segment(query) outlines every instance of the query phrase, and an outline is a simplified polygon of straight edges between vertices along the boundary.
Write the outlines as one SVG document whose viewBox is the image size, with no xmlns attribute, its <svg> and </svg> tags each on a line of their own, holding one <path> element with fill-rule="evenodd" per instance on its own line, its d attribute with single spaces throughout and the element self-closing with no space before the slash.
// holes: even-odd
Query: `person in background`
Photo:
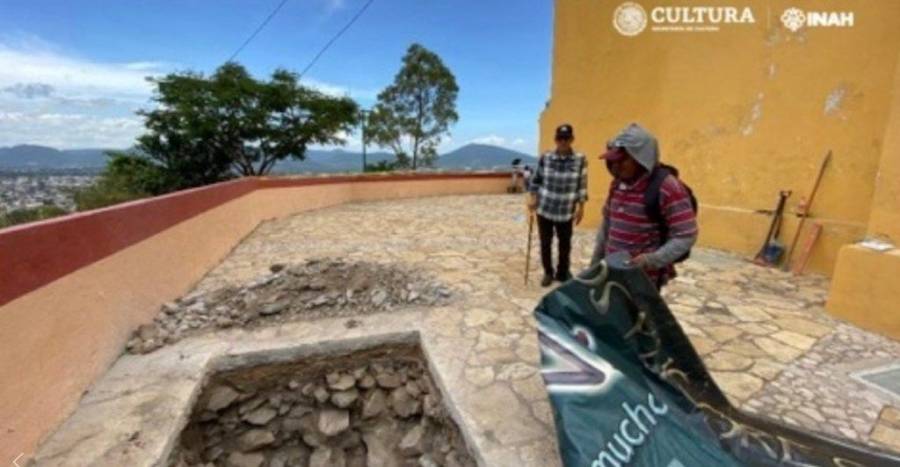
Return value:
<svg viewBox="0 0 900 467">
<path fill-rule="evenodd" d="M 587 200 L 587 177 L 586 158 L 573 150 L 574 132 L 570 124 L 562 124 L 556 130 L 555 137 L 556 149 L 541 156 L 531 182 L 528 186 L 529 194 L 528 207 L 532 215 L 536 212 L 540 239 L 541 257 L 544 275 L 540 284 L 545 287 L 551 285 L 554 279 L 563 282 L 571 279 L 570 264 L 571 241 L 574 225 L 579 224 L 583 218 L 584 204 Z M 552 261 L 552 241 L 555 233 L 558 240 L 558 262 L 555 272 Z"/>
<path fill-rule="evenodd" d="M 632 264 L 643 269 L 659 289 L 676 275 L 674 264 L 686 257 L 698 237 L 695 202 L 690 191 L 677 177 L 677 169 L 660 164 L 657 138 L 636 123 L 632 123 L 607 144 L 607 151 L 600 156 L 613 177 L 607 201 L 603 209 L 603 220 L 597 235 L 591 263 L 596 264 L 609 254 L 622 251 L 630 254 Z"/>
<path fill-rule="evenodd" d="M 520 158 L 515 158 L 512 162 L 511 184 L 506 191 L 510 193 L 519 193 L 523 191 L 524 187 L 528 187 L 525 183 L 523 170 L 524 168 Z"/>
<path fill-rule="evenodd" d="M 526 164 L 522 169 L 523 185 L 526 191 L 530 185 L 533 174 L 533 170 L 530 166 Z"/>
</svg>

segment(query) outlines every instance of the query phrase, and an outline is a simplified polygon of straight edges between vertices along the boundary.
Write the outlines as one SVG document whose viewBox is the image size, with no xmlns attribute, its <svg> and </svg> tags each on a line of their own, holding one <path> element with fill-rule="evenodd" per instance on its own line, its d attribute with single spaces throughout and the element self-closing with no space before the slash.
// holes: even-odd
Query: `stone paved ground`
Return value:
<svg viewBox="0 0 900 467">
<path fill-rule="evenodd" d="M 207 290 L 226 284 L 238 284 L 266 272 L 269 265 L 326 256 L 356 258 L 385 263 L 403 262 L 428 270 L 463 294 L 449 312 L 462 317 L 459 330 L 473 347 L 455 349 L 463 363 L 465 380 L 484 394 L 485 410 L 497 414 L 482 416 L 482 436 L 512 450 L 511 454 L 530 464 L 549 454 L 541 446 L 540 438 L 552 435 L 552 418 L 537 370 L 538 357 L 531 310 L 544 291 L 536 284 L 540 277 L 536 250 L 532 262 L 531 283 L 526 287 L 522 282 L 526 228 L 521 199 L 515 196 L 460 196 L 355 204 L 309 212 L 262 224 L 197 286 Z M 881 408 L 899 403 L 890 396 L 850 378 L 850 373 L 900 359 L 900 343 L 861 330 L 830 317 L 823 309 L 828 280 L 814 276 L 795 277 L 775 270 L 758 267 L 731 255 L 699 248 L 681 270 L 681 275 L 665 292 L 666 299 L 714 376 L 731 400 L 742 408 L 809 429 L 867 442 L 892 444 L 884 436 L 869 438 Z M 585 267 L 592 249 L 592 233 L 578 230 L 573 243 L 573 269 Z M 523 426 L 509 428 L 512 419 Z M 502 410 L 490 404 L 502 402 Z"/>
</svg>

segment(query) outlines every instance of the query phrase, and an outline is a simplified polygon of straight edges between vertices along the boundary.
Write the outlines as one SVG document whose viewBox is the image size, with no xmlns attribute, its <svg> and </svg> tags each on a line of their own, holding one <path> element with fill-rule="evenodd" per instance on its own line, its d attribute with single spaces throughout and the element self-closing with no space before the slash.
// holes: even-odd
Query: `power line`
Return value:
<svg viewBox="0 0 900 467">
<path fill-rule="evenodd" d="M 372 4 L 374 0 L 368 0 L 363 6 L 344 27 L 333 36 L 329 41 L 315 56 L 310 62 L 301 72 L 297 78 L 301 78 L 317 61 L 339 37 L 343 35 L 357 20 L 368 8 Z"/>
<path fill-rule="evenodd" d="M 268 16 L 248 38 L 244 42 L 241 46 L 237 48 L 231 56 L 228 61 L 234 60 L 239 53 L 248 45 L 269 22 L 280 10 L 287 2 L 289 0 L 282 0 L 272 12 Z"/>
</svg>

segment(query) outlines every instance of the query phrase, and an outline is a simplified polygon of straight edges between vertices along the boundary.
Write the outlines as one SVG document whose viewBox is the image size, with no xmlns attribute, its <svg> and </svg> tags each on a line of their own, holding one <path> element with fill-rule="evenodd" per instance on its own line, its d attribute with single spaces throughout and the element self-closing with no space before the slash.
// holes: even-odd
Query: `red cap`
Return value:
<svg viewBox="0 0 900 467">
<path fill-rule="evenodd" d="M 608 147 L 606 152 L 600 155 L 600 159 L 606 160 L 611 162 L 615 162 L 624 159 L 628 155 L 622 147 Z"/>
</svg>

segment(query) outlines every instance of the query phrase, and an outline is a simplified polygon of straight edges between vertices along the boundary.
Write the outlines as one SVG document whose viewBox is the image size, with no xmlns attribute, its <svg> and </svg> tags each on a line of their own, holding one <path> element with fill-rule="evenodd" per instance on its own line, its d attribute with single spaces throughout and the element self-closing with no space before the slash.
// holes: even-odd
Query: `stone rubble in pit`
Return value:
<svg viewBox="0 0 900 467">
<path fill-rule="evenodd" d="M 189 425 L 182 433 L 180 445 L 171 457 L 169 465 L 177 467 L 224 465 L 229 467 L 398 466 L 410 465 L 467 467 L 476 465 L 457 428 L 440 401 L 440 396 L 420 356 L 367 354 L 363 352 L 317 362 L 252 368 L 212 377 L 211 385 L 200 397 Z M 351 391 L 361 394 L 347 403 L 336 403 L 336 397 Z M 364 380 L 386 381 L 392 388 L 377 384 L 362 384 Z M 315 394 L 323 391 L 329 396 L 318 400 Z"/>
<path fill-rule="evenodd" d="M 143 325 L 136 330 L 126 346 L 128 352 L 138 354 L 147 353 L 191 335 L 215 328 L 248 327 L 255 325 L 270 325 L 295 319 L 312 319 L 398 310 L 410 306 L 440 306 L 448 304 L 453 294 L 450 289 L 418 271 L 401 266 L 362 262 L 350 262 L 338 259 L 313 259 L 297 265 L 272 264 L 269 273 L 243 286 L 230 286 L 206 293 L 199 291 L 188 295 L 174 302 L 163 305 L 152 323 Z"/>
</svg>

